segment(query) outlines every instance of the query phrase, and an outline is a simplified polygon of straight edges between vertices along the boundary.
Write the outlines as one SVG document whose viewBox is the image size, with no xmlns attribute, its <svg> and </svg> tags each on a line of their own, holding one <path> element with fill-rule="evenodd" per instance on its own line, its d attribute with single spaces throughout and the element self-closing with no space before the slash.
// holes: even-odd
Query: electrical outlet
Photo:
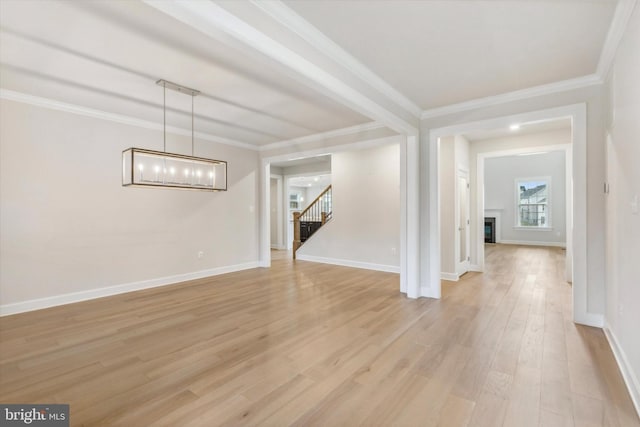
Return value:
<svg viewBox="0 0 640 427">
<path fill-rule="evenodd" d="M 202 259 L 204 257 L 204 253 L 203 251 L 199 251 L 197 254 L 197 258 L 200 259 Z"/>
<path fill-rule="evenodd" d="M 619 304 L 618 309 L 620 318 L 621 317 L 623 317 L 624 312 L 624 308 L 623 304 Z"/>
<path fill-rule="evenodd" d="M 396 255 L 397 251 L 395 247 L 392 247 L 391 250 L 392 255 Z"/>
</svg>

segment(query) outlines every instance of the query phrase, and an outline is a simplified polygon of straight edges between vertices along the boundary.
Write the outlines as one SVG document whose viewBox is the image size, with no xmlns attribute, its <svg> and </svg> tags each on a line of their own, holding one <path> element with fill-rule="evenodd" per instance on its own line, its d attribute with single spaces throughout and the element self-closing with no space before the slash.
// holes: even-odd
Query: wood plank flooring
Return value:
<svg viewBox="0 0 640 427">
<path fill-rule="evenodd" d="M 290 260 L 284 252 L 275 252 L 272 269 L 257 269 L 8 317 L 0 318 L 0 403 L 70 403 L 72 425 L 165 426 L 359 426 L 640 426 L 639 421 L 602 331 L 571 323 L 571 287 L 562 280 L 564 251 L 554 248 L 487 245 L 485 274 L 468 273 L 458 282 L 443 282 L 442 300 L 408 300 L 398 292 L 398 275 Z"/>
</svg>

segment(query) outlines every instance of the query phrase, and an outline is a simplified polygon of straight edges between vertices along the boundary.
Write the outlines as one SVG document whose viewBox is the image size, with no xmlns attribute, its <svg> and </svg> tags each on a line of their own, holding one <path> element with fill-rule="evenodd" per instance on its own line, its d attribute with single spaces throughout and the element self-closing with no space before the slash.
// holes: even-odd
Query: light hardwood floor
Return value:
<svg viewBox="0 0 640 427">
<path fill-rule="evenodd" d="M 571 323 L 570 286 L 562 281 L 564 253 L 560 249 L 488 245 L 486 274 L 468 273 L 458 283 L 444 282 L 442 300 L 409 300 L 398 293 L 398 275 L 291 260 L 276 251 L 272 269 L 257 269 L 8 317 L 0 318 L 0 403 L 70 403 L 72 425 L 269 426 L 360 426 L 640 426 L 603 331 Z"/>
</svg>

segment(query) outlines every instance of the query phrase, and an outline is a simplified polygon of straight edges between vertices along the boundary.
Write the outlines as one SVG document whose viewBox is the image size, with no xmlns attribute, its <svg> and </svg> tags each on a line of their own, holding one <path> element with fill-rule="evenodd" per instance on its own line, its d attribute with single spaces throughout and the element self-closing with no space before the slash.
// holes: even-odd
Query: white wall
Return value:
<svg viewBox="0 0 640 427">
<path fill-rule="evenodd" d="M 440 211 L 440 253 L 441 261 L 440 270 L 443 278 L 449 280 L 455 275 L 456 268 L 455 263 L 455 204 L 455 138 L 452 136 L 440 138 L 439 165 L 439 189 L 440 203 L 439 207 Z"/>
<path fill-rule="evenodd" d="M 474 179 L 471 180 L 471 216 L 472 220 L 471 227 L 472 239 L 478 237 L 477 221 L 473 221 L 477 216 L 477 204 L 478 184 L 475 179 L 477 175 L 477 159 L 479 154 L 487 155 L 493 153 L 517 149 L 540 148 L 551 146 L 565 145 L 571 143 L 571 129 L 567 128 L 530 134 L 519 135 L 515 134 L 508 137 L 490 139 L 472 142 L 470 145 L 470 156 L 471 160 L 470 165 L 471 175 Z M 472 260 L 477 259 L 477 244 L 472 240 L 471 251 L 471 256 Z M 491 203 L 487 202 L 485 196 L 485 209 L 489 209 L 496 208 Z M 493 210 L 492 214 L 498 214 L 502 218 L 502 212 Z M 566 242 L 566 227 L 565 225 L 564 233 Z M 501 239 L 508 239 L 501 234 Z M 563 210 L 566 212 L 566 205 Z M 484 223 L 479 225 L 483 227 Z"/>
<path fill-rule="evenodd" d="M 308 203 L 309 199 L 307 196 L 307 187 L 293 186 L 290 185 L 289 188 L 288 195 L 294 194 L 298 193 L 300 202 L 299 204 L 299 208 L 297 210 L 299 211 L 303 210 L 307 203 Z M 296 209 L 295 209 L 291 211 L 295 211 Z"/>
<path fill-rule="evenodd" d="M 304 208 L 308 207 L 327 187 L 329 184 L 323 185 L 325 184 L 321 185 L 313 185 L 309 187 L 307 187 L 307 193 L 306 191 L 307 197 L 304 203 L 303 204 Z"/>
<path fill-rule="evenodd" d="M 325 161 L 323 162 L 311 163 L 293 166 L 279 168 L 282 170 L 282 174 L 289 177 L 302 176 L 307 176 L 315 174 L 320 175 L 330 173 L 331 169 L 331 161 Z"/>
<path fill-rule="evenodd" d="M 440 145 L 439 171 L 440 221 L 440 236 L 441 262 L 440 269 L 443 280 L 457 280 L 457 262 L 459 243 L 458 223 L 459 209 L 459 185 L 458 180 L 459 170 L 469 172 L 469 142 L 462 134 L 441 138 Z"/>
<path fill-rule="evenodd" d="M 553 151 L 543 154 L 524 156 L 509 156 L 489 158 L 485 159 L 484 178 L 485 211 L 492 210 L 500 212 L 500 234 L 502 242 L 528 244 L 533 242 L 557 246 L 564 246 L 566 242 L 566 196 L 565 151 Z M 550 223 L 548 228 L 525 230 L 517 226 L 516 220 L 517 214 L 516 204 L 517 200 L 515 185 L 515 180 L 530 177 L 550 177 Z M 488 212 L 484 216 L 492 216 Z"/>
<path fill-rule="evenodd" d="M 255 266 L 258 260 L 257 174 L 258 158 L 257 152 L 196 140 L 196 155 L 228 161 L 228 191 L 218 193 L 121 187 L 122 150 L 132 146 L 162 150 L 162 132 L 2 100 L 0 104 L 2 121 L 0 129 L 0 299 L 6 313 L 6 305 L 74 293 L 76 299 L 114 292 L 116 288 L 99 292 L 95 289 L 138 283 L 134 287 L 183 280 L 196 272 L 209 275 L 222 271 Z M 177 152 L 190 152 L 190 138 L 171 136 L 166 150 Z M 205 252 L 201 260 L 196 256 L 199 251 Z M 125 286 L 117 289 L 131 290 Z"/>
<path fill-rule="evenodd" d="M 342 264 L 388 271 L 399 271 L 400 209 L 399 142 L 387 145 L 363 150 L 335 153 L 332 157 L 332 180 L 333 218 L 318 232 L 313 235 L 298 251 L 298 259 L 303 259 Z"/>
<path fill-rule="evenodd" d="M 455 165 L 458 170 L 462 169 L 468 172 L 470 167 L 470 142 L 462 135 L 456 135 L 454 139 L 455 149 Z"/>
<path fill-rule="evenodd" d="M 278 179 L 272 178 L 270 180 L 270 228 L 271 244 L 272 248 L 277 247 L 279 242 L 278 229 L 278 220 L 279 222 L 278 213 Z"/>
<path fill-rule="evenodd" d="M 640 249 L 640 215 L 638 209 L 640 188 L 640 79 L 640 8 L 636 6 L 621 44 L 618 49 L 609 80 L 610 107 L 608 117 L 608 127 L 611 138 L 607 148 L 607 180 L 610 185 L 610 192 L 605 198 L 607 205 L 606 227 L 607 233 L 607 254 L 606 321 L 609 337 L 636 405 L 636 409 L 640 412 L 640 334 L 637 329 L 640 324 Z"/>
</svg>

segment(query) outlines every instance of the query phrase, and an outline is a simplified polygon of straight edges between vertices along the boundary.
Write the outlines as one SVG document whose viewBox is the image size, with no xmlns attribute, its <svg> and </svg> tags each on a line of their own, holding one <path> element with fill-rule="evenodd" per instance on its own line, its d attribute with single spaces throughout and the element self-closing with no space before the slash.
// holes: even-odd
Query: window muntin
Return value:
<svg viewBox="0 0 640 427">
<path fill-rule="evenodd" d="M 528 178 L 526 179 L 516 179 L 516 209 L 517 215 L 516 222 L 517 226 L 522 227 L 547 228 L 551 226 L 550 205 L 550 178 Z"/>
</svg>

